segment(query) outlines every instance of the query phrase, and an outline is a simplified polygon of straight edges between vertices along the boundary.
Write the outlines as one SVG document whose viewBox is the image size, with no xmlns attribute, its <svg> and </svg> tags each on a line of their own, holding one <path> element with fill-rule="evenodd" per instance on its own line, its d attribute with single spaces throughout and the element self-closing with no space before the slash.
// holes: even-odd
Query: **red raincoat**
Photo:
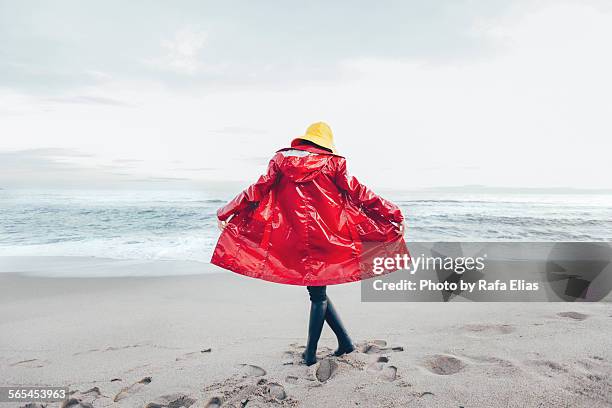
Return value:
<svg viewBox="0 0 612 408">
<path fill-rule="evenodd" d="M 234 215 L 220 236 L 211 261 L 214 265 L 248 276 L 285 284 L 319 286 L 356 281 L 373 276 L 373 258 L 409 254 L 398 225 L 404 220 L 400 209 L 394 204 L 378 196 L 347 173 L 345 158 L 313 146 L 300 145 L 296 147 L 279 150 L 269 163 L 267 173 L 217 212 L 218 219 L 225 220 Z"/>
</svg>

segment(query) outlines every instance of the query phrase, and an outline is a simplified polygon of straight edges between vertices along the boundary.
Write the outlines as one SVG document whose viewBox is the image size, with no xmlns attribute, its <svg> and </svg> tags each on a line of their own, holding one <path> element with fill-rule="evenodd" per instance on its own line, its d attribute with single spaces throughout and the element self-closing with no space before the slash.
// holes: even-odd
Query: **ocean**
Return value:
<svg viewBox="0 0 612 408">
<path fill-rule="evenodd" d="M 0 190 L 0 256 L 89 256 L 120 259 L 151 259 L 209 261 L 218 236 L 215 213 L 233 195 L 217 193 L 217 197 L 203 191 L 41 190 L 6 190 Z M 612 241 L 612 194 L 472 194 L 408 192 L 396 192 L 385 197 L 400 205 L 406 217 L 406 241 Z"/>
</svg>

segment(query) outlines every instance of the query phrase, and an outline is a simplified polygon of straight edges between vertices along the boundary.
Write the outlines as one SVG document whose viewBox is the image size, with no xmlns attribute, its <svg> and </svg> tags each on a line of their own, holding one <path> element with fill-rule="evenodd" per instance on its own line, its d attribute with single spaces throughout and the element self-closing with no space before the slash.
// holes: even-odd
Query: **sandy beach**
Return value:
<svg viewBox="0 0 612 408">
<path fill-rule="evenodd" d="M 299 362 L 305 340 L 309 302 L 304 287 L 284 286 L 246 278 L 198 262 L 118 261 L 89 258 L 29 258 L 7 257 L 0 259 L 0 376 L 3 385 L 45 385 L 68 386 L 74 399 L 86 407 L 215 407 L 220 406 L 251 407 L 279 406 L 310 407 L 606 407 L 612 405 L 612 308 L 610 303 L 361 303 L 359 283 L 330 287 L 327 292 L 337 306 L 359 350 L 344 357 L 325 358 L 336 346 L 333 334 L 326 326 L 319 346 L 321 362 L 309 368 Z M 92 276 L 121 275 L 128 270 L 131 275 L 177 273 L 181 276 L 75 278 L 76 272 L 89 271 Z M 43 272 L 54 277 L 36 276 Z"/>
</svg>

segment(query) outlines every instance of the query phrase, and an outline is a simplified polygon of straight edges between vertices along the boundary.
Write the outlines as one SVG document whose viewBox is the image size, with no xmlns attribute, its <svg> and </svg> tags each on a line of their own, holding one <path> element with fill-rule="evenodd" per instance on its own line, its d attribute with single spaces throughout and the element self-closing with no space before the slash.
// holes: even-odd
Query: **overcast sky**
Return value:
<svg viewBox="0 0 612 408">
<path fill-rule="evenodd" d="M 151 184 L 194 184 L 227 180 L 254 181 L 276 149 L 284 147 L 313 121 L 325 120 L 333 127 L 339 152 L 349 158 L 349 171 L 374 187 L 414 188 L 481 184 L 491 186 L 609 188 L 612 123 L 612 7 L 607 1 L 388 1 L 384 2 L 196 1 L 0 1 L 0 187 L 125 186 L 132 182 Z"/>
</svg>

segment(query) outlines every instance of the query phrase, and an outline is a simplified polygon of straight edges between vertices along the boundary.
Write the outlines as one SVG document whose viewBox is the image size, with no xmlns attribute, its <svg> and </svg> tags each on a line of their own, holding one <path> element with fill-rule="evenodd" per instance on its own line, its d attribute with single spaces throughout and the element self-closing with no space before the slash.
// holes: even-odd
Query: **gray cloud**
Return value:
<svg viewBox="0 0 612 408">
<path fill-rule="evenodd" d="M 0 156 L 4 157 L 7 160 L 13 158 L 21 159 L 36 158 L 63 157 L 93 157 L 94 155 L 73 149 L 59 148 L 34 148 L 32 149 L 28 149 L 10 152 L 0 152 Z"/>
<path fill-rule="evenodd" d="M 11 152 L 0 152 L 0 183 L 14 186 L 27 185 L 33 182 L 37 183 L 54 179 L 59 180 L 66 180 L 66 177 L 83 176 L 83 170 L 90 170 L 77 165 L 62 161 L 60 158 L 90 157 L 88 155 L 68 149 L 42 148 Z"/>
<path fill-rule="evenodd" d="M 0 86 L 44 94 L 56 94 L 78 87 L 103 84 L 107 78 L 156 80 L 178 88 L 188 89 L 215 86 L 284 86 L 296 80 L 334 80 L 344 75 L 337 64 L 345 59 L 381 57 L 442 61 L 469 58 L 491 51 L 484 40 L 473 35 L 472 28 L 475 20 L 504 14 L 511 4 L 500 0 L 391 1 L 372 7 L 370 2 L 348 1 L 281 4 L 274 2 L 247 2 L 231 3 L 188 0 L 177 5 L 163 1 L 131 2 L 111 1 L 87 4 L 75 1 L 40 2 L 0 0 Z M 70 103 L 95 103 L 121 105 L 120 101 L 81 96 L 64 100 Z M 199 35 L 180 35 L 186 29 Z"/>
<path fill-rule="evenodd" d="M 75 95 L 77 96 L 54 97 L 45 99 L 46 101 L 58 103 L 82 104 L 91 105 L 98 105 L 121 106 L 128 106 L 132 105 L 126 102 L 115 99 L 103 97 L 84 95 Z"/>
<path fill-rule="evenodd" d="M 143 160 L 121 159 L 114 160 L 115 164 L 97 164 L 87 165 L 70 162 L 70 159 L 78 159 L 96 157 L 90 154 L 71 149 L 55 148 L 40 148 L 7 152 L 0 152 L 0 188 L 6 187 L 19 188 L 26 187 L 30 188 L 43 187 L 79 187 L 83 188 L 96 187 L 109 187 L 116 186 L 118 182 L 123 183 L 134 183 L 145 188 L 148 183 L 166 183 L 170 184 L 177 183 L 192 182 L 192 179 L 185 177 L 170 177 L 156 176 L 144 177 L 130 173 L 130 163 L 139 162 Z M 189 169 L 191 170 L 206 171 L 215 169 L 209 168 Z"/>
<path fill-rule="evenodd" d="M 136 179 L 133 175 L 121 171 L 127 168 L 123 165 L 86 165 L 70 162 L 71 159 L 91 158 L 96 156 L 75 150 L 59 148 L 40 148 L 8 152 L 0 152 L 0 187 L 87 187 L 110 186 L 119 181 L 127 181 L 138 182 L 147 181 L 156 182 L 165 181 L 169 182 L 187 180 L 180 178 L 171 178 L 153 177 L 149 179 Z"/>
</svg>

